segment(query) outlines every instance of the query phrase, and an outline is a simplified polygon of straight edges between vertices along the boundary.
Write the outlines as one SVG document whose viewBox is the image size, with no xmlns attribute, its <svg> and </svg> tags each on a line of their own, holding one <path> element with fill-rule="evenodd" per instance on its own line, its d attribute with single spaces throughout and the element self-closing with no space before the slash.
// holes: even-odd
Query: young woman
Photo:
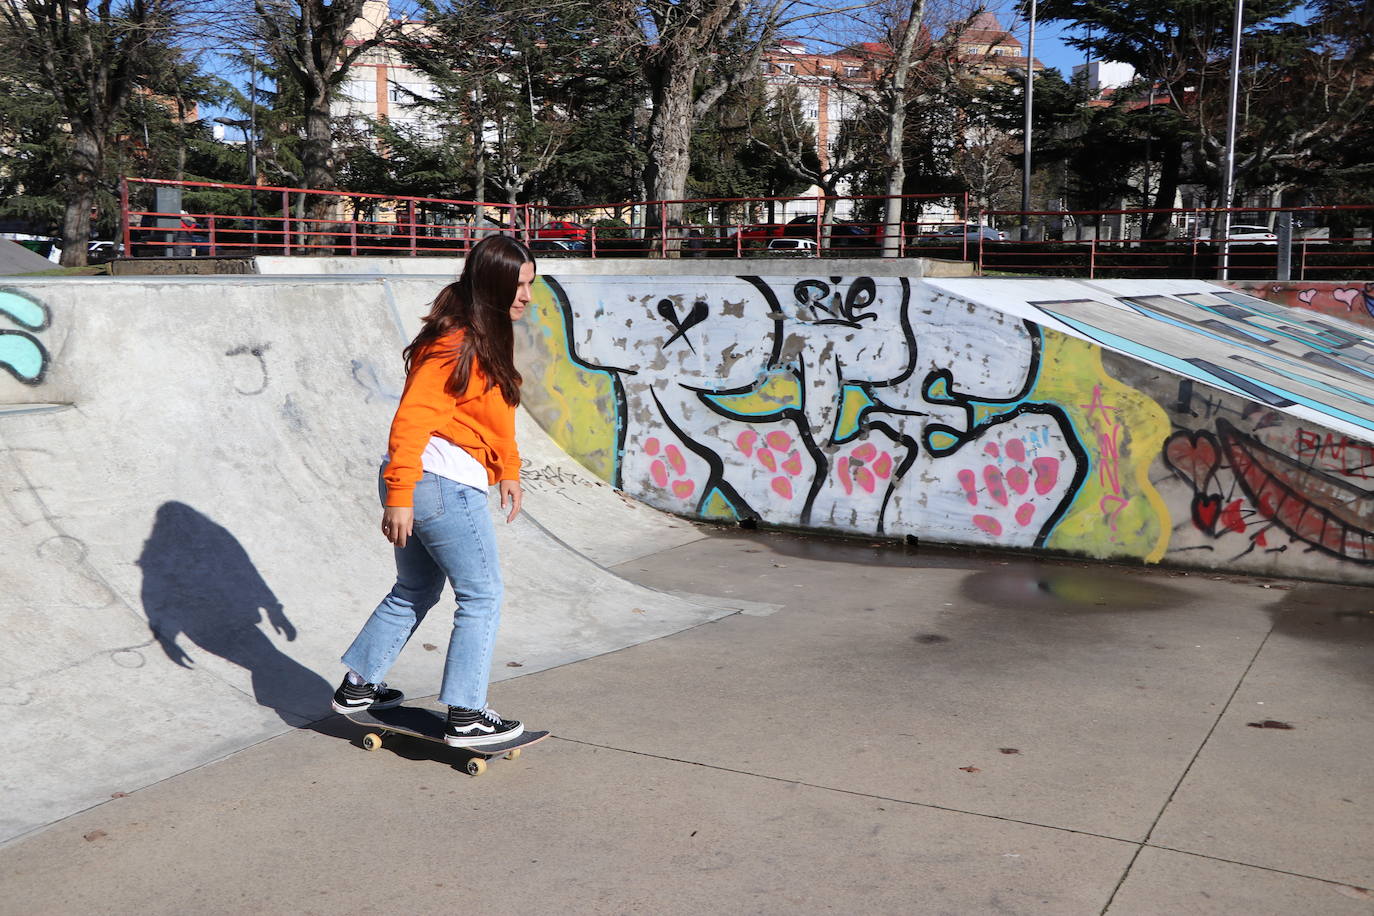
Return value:
<svg viewBox="0 0 1374 916">
<path fill-rule="evenodd" d="M 440 292 L 415 339 L 404 351 L 408 378 L 390 430 L 388 460 L 381 471 L 382 532 L 395 547 L 396 582 L 341 659 L 350 670 L 334 696 L 333 708 L 342 713 L 397 706 L 404 696 L 381 681 L 429 609 L 439 600 L 445 578 L 453 585 L 457 606 L 439 697 L 449 708 L 444 741 L 453 746 L 482 746 L 516 737 L 524 730 L 520 722 L 503 719 L 486 706 L 486 694 L 503 590 L 487 496 L 488 485 L 496 484 L 509 523 L 523 502 L 514 429 L 521 379 L 513 364 L 513 325 L 526 311 L 536 270 L 535 260 L 523 243 L 493 235 L 471 248 L 459 279 Z"/>
</svg>

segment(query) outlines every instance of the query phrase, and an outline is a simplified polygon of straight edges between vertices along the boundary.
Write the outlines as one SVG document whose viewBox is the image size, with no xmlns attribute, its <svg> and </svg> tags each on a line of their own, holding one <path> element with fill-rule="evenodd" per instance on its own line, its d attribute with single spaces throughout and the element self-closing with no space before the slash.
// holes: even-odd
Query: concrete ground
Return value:
<svg viewBox="0 0 1374 916">
<path fill-rule="evenodd" d="M 25 913 L 759 913 L 1374 914 L 1374 597 L 1368 589 L 915 549 L 742 531 L 719 533 L 618 565 L 614 571 L 645 586 L 757 602 L 762 611 L 725 617 L 667 637 L 493 685 L 493 705 L 556 736 L 475 780 L 449 765 L 462 756 L 436 745 L 393 738 L 375 754 L 359 748 L 362 729 L 336 716 L 91 808 L 0 848 L 0 914 Z"/>
</svg>

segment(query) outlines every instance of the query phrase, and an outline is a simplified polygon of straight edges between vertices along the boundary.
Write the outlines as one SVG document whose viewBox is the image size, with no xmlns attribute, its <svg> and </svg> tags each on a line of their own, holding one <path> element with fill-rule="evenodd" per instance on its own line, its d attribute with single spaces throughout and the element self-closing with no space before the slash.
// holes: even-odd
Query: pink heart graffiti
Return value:
<svg viewBox="0 0 1374 916">
<path fill-rule="evenodd" d="M 1037 507 L 1033 500 L 1027 499 L 1033 490 L 1036 495 L 1045 496 L 1052 492 L 1057 485 L 1060 468 L 1059 459 L 1046 456 L 1032 458 L 1023 439 L 1012 439 L 1000 444 L 988 442 L 982 452 L 994 460 L 983 466 L 981 476 L 973 469 L 965 468 L 958 471 L 956 477 L 969 505 L 976 508 L 981 505 L 1004 516 L 1008 510 L 1016 524 L 1025 529 L 1035 523 Z M 976 527 L 992 535 L 1000 535 L 1005 529 L 1003 521 L 992 515 L 980 512 L 972 515 L 971 520 Z"/>
<path fill-rule="evenodd" d="M 1332 291 L 1333 298 L 1345 304 L 1348 311 L 1353 311 L 1353 303 L 1361 296 L 1361 291 L 1357 288 L 1341 288 Z"/>
</svg>

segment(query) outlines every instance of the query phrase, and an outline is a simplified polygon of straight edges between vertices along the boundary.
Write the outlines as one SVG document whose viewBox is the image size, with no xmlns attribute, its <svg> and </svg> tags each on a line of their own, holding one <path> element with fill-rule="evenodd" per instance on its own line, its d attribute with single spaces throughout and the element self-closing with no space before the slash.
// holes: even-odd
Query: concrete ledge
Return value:
<svg viewBox="0 0 1374 916">
<path fill-rule="evenodd" d="M 170 258 L 148 259 L 122 259 L 111 262 L 110 269 L 112 275 L 117 276 L 237 275 L 255 273 L 253 259 L 246 257 L 230 258 Z"/>
</svg>

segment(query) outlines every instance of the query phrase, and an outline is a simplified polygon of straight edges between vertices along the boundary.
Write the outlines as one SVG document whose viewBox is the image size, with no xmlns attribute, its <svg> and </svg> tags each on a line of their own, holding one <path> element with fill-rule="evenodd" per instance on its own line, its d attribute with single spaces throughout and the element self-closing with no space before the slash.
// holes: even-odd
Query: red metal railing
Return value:
<svg viewBox="0 0 1374 916">
<path fill-rule="evenodd" d="M 424 197 L 411 197 L 355 192 L 334 192 L 236 184 L 128 178 L 121 183 L 120 233 L 127 256 L 176 256 L 176 249 L 212 256 L 271 253 L 287 255 L 388 253 L 408 255 L 460 253 L 483 236 L 500 231 L 528 238 L 528 207 Z M 248 212 L 229 214 L 202 210 L 173 212 L 132 208 L 130 186 L 178 188 L 183 191 L 240 191 L 249 195 Z M 445 221 L 420 219 L 424 210 L 468 211 L 479 217 L 489 213 L 505 217 L 504 222 L 496 220 Z M 307 201 L 322 201 L 337 214 L 326 217 L 305 215 Z M 390 212 L 389 218 L 361 217 L 361 204 L 367 201 Z M 261 214 L 260 203 L 269 198 L 276 213 Z"/>
<path fill-rule="evenodd" d="M 1291 279 L 1374 277 L 1373 206 L 1232 209 L 1233 225 L 1275 225 L 1282 213 L 1298 222 L 1290 248 L 1233 231 L 1230 239 L 1210 239 L 1208 227 L 1218 222 L 1222 209 L 1051 211 L 980 210 L 970 206 L 968 195 L 904 195 L 901 223 L 883 224 L 884 196 L 802 196 L 621 202 L 590 207 L 565 208 L 217 183 L 127 179 L 121 189 L 121 230 L 126 256 L 283 254 L 290 255 L 459 255 L 483 236 L 496 232 L 519 236 L 543 255 L 604 257 L 629 256 L 731 257 L 758 256 L 916 256 L 974 261 L 981 271 L 1087 277 L 1154 276 L 1217 278 L 1224 250 L 1227 269 L 1235 279 L 1274 278 L 1283 254 L 1291 256 Z M 247 199 L 235 212 L 175 212 L 132 208 L 130 195 L 161 187 L 179 189 L 190 198 L 207 191 L 236 192 Z M 1167 238 L 1142 238 L 1151 218 L 1159 219 Z M 1314 238 L 1312 226 L 1326 226 L 1326 236 Z"/>
</svg>

